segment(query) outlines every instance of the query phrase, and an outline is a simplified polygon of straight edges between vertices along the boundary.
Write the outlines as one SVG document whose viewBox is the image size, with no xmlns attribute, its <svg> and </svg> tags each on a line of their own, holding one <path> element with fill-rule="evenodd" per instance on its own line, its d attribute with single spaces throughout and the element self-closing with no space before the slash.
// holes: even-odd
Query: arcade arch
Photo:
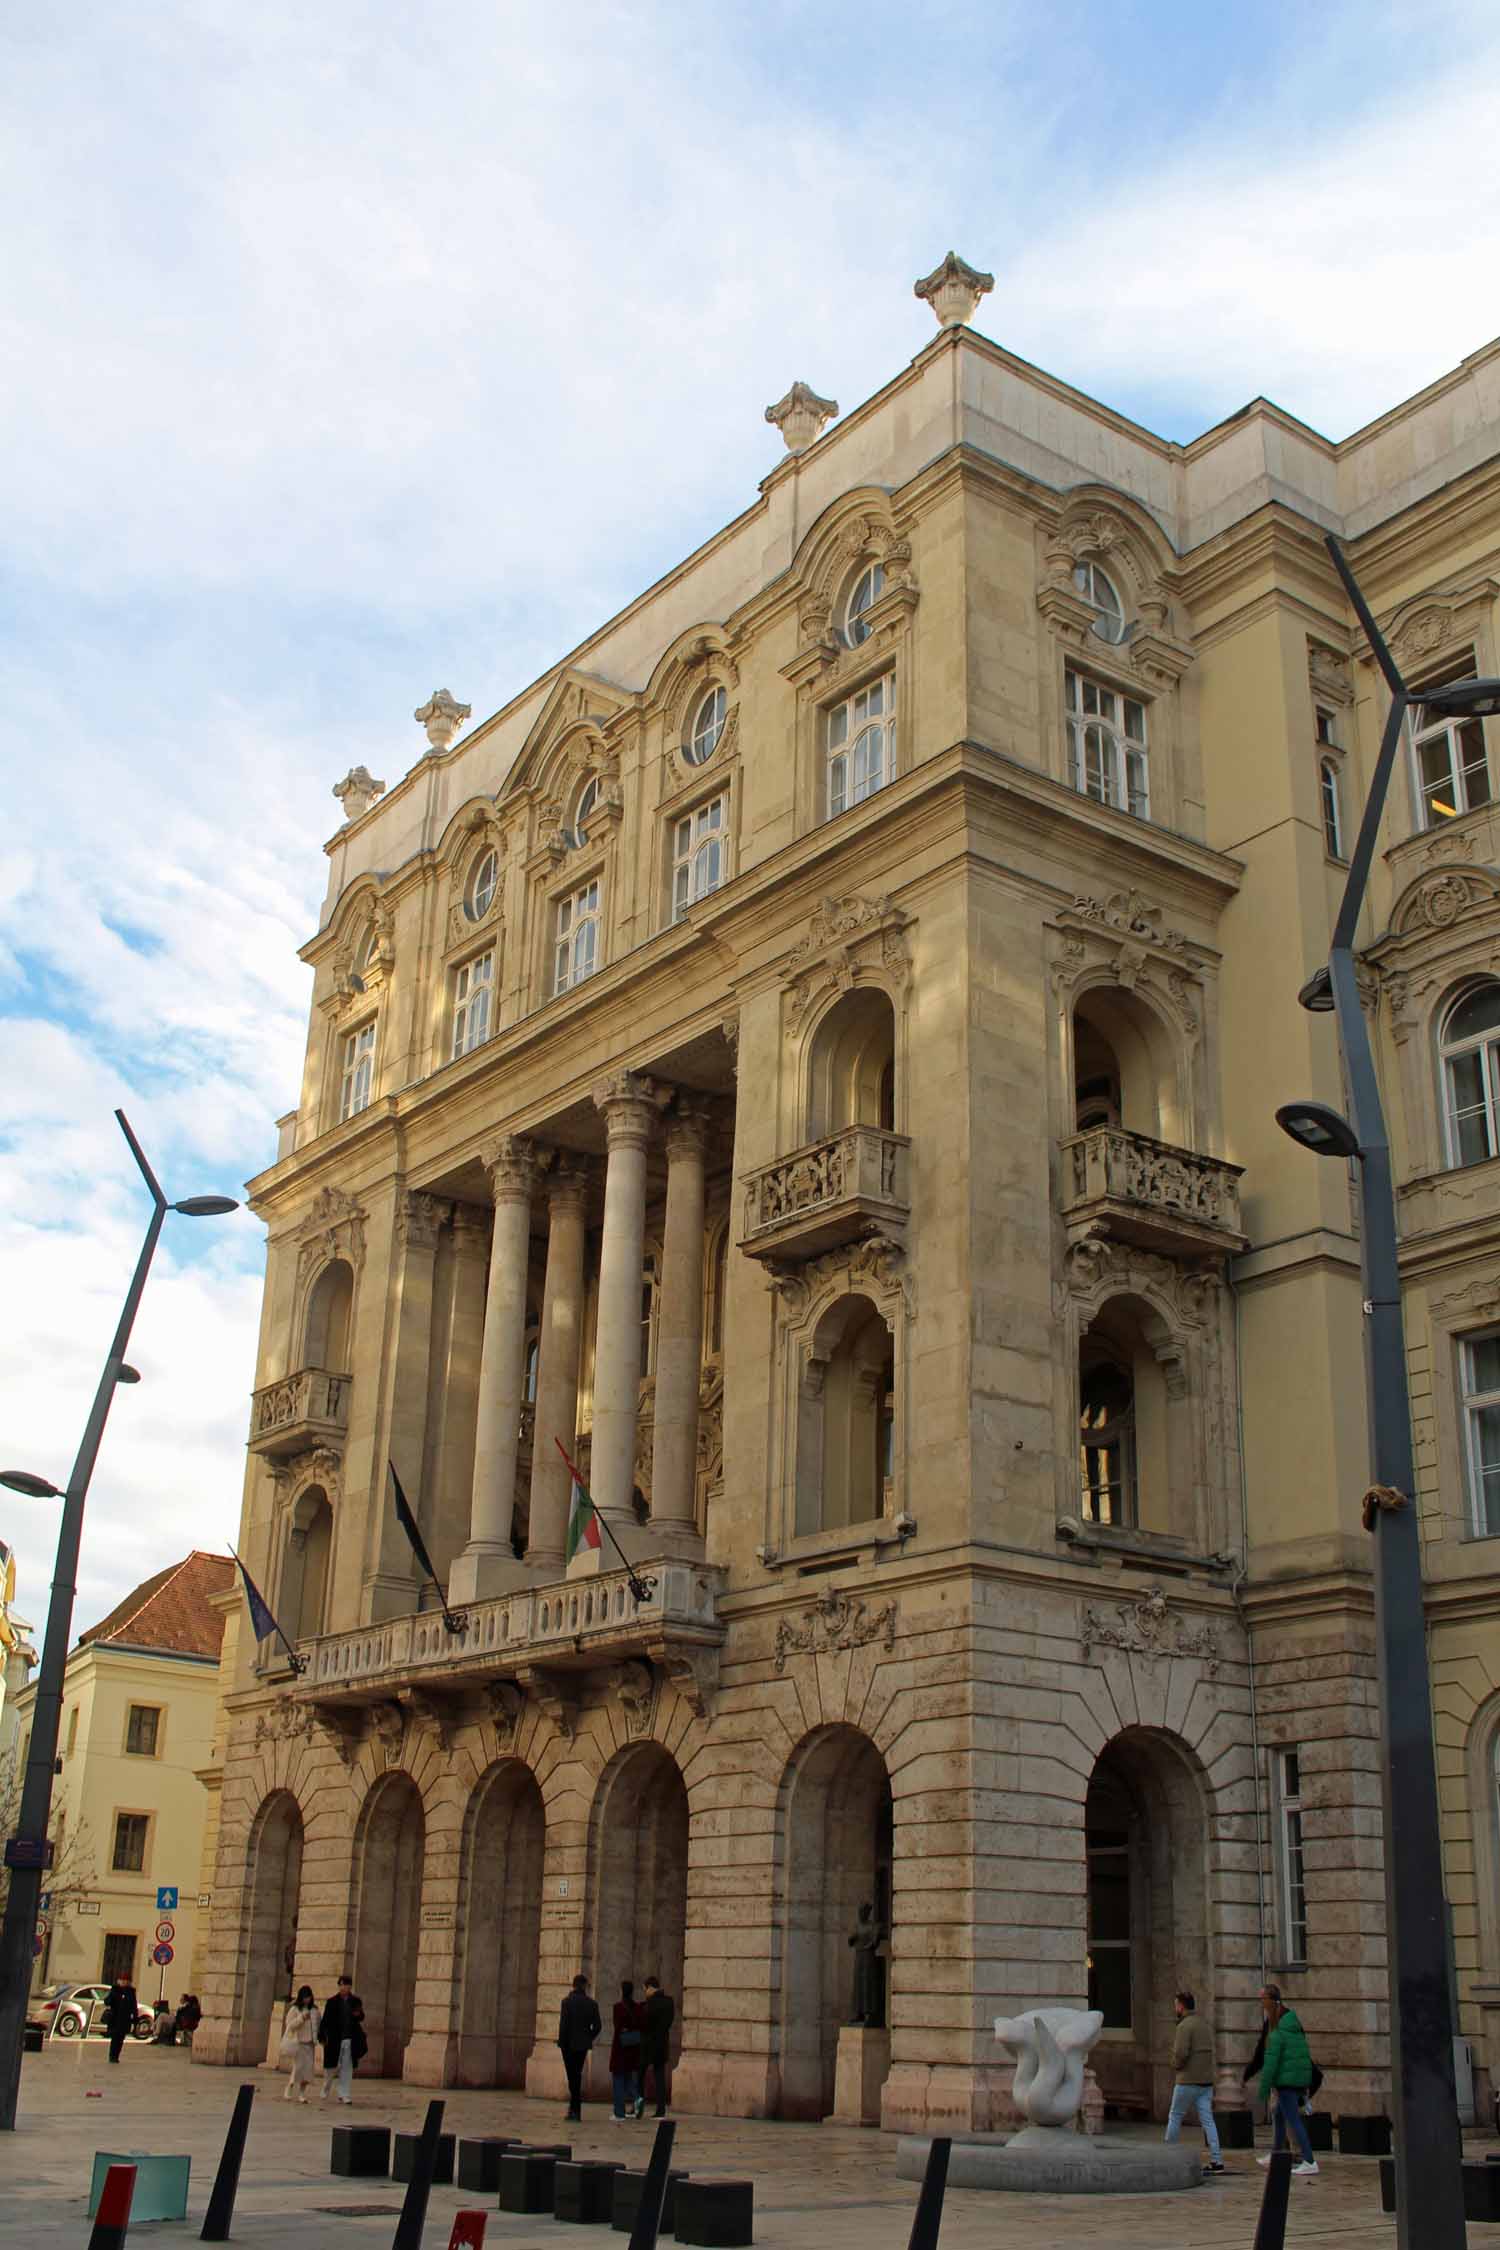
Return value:
<svg viewBox="0 0 1500 2250">
<path fill-rule="evenodd" d="M 464 1843 L 463 1951 L 458 2076 L 460 2084 L 523 2087 L 535 2034 L 546 1814 L 540 1788 L 530 1769 L 518 1760 L 504 1760 L 481 1778 L 470 1800 Z"/>
<path fill-rule="evenodd" d="M 425 1818 L 419 1792 L 408 1774 L 393 1770 L 376 1781 L 364 1804 L 355 1845 L 356 1901 L 353 1982 L 364 2003 L 371 2075 L 401 2077 L 405 2048 L 412 2034 L 421 1916 L 421 1899 L 425 1846 Z"/>
<path fill-rule="evenodd" d="M 849 1943 L 862 1904 L 872 1905 L 878 1925 L 889 1931 L 892 1895 L 893 1811 L 889 1774 L 875 1742 L 855 1727 L 839 1724 L 816 1730 L 794 1751 L 783 1780 L 781 1810 L 780 2114 L 787 2119 L 822 2119 L 833 2109 L 839 2032 L 853 2014 L 855 1955 Z M 888 2021 L 887 1960 L 877 1962 L 881 2021 Z"/>
<path fill-rule="evenodd" d="M 242 2061 L 249 2063 L 261 2060 L 274 2049 L 274 2037 L 279 2031 L 279 2003 L 286 1997 L 290 1980 L 286 1967 L 287 1950 L 295 1947 L 298 1922 L 304 1831 L 300 1807 L 291 1792 L 282 1789 L 265 1798 L 253 1821 L 250 1854 L 249 1906 Z"/>
<path fill-rule="evenodd" d="M 633 1978 L 638 1993 L 645 1976 L 655 1975 L 680 2004 L 671 2060 L 675 2063 L 681 2020 L 686 1921 L 689 1815 L 687 1788 L 675 1759 L 655 1742 L 642 1742 L 622 1750 L 606 1769 L 596 1792 L 589 1834 L 589 1894 L 592 1904 L 591 1954 L 595 1969 L 594 1990 L 606 2026 L 623 1979 Z"/>
</svg>

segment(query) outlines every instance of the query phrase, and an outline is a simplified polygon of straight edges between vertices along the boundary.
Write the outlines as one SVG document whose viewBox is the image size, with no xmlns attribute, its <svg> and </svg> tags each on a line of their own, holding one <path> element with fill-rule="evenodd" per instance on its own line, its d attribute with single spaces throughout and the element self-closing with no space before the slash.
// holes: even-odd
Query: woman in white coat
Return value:
<svg viewBox="0 0 1500 2250">
<path fill-rule="evenodd" d="M 298 1991 L 286 2014 L 281 2041 L 281 2059 L 291 2067 L 283 2099 L 291 2100 L 294 2096 L 305 2105 L 308 2099 L 307 2088 L 314 2073 L 316 2046 L 319 2034 L 319 2014 L 311 1988 L 304 1985 Z"/>
</svg>

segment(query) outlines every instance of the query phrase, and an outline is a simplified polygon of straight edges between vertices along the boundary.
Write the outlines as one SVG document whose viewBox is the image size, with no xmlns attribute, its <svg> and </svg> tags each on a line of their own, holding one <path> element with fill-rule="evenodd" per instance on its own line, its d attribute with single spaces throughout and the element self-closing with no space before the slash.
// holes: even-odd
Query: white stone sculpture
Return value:
<svg viewBox="0 0 1500 2250">
<path fill-rule="evenodd" d="M 1032 2010 L 1014 2019 L 996 2018 L 994 2036 L 1018 2055 L 1011 2097 L 1027 2119 L 1029 2129 L 1017 2138 L 1024 2144 L 1041 2145 L 1049 2143 L 1054 2132 L 1071 2126 L 1083 2101 L 1085 2058 L 1104 2028 L 1102 2012 L 1056 2008 Z"/>
<path fill-rule="evenodd" d="M 826 421 L 838 414 L 838 402 L 820 397 L 805 383 L 798 379 L 781 399 L 765 409 L 765 420 L 780 429 L 788 451 L 795 453 L 802 451 L 816 439 Z"/>
<path fill-rule="evenodd" d="M 416 710 L 412 716 L 424 727 L 431 749 L 438 752 L 446 751 L 463 725 L 471 715 L 471 707 L 458 702 L 447 688 L 436 689 L 427 702 Z"/>
<path fill-rule="evenodd" d="M 342 804 L 345 821 L 358 820 L 384 792 L 385 781 L 373 777 L 366 766 L 361 765 L 351 769 L 340 783 L 333 785 L 332 794 Z"/>
<path fill-rule="evenodd" d="M 973 317 L 981 297 L 994 288 L 994 276 L 971 267 L 951 250 L 937 268 L 914 284 L 914 294 L 929 304 L 941 327 L 955 327 L 967 324 Z"/>
</svg>

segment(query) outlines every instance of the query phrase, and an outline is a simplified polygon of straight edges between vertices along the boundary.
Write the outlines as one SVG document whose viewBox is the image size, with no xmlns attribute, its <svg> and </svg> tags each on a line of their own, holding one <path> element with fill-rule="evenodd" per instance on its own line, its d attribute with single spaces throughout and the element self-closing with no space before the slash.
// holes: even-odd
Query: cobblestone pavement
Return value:
<svg viewBox="0 0 1500 2250">
<path fill-rule="evenodd" d="M 279 2073 L 192 2068 L 182 2051 L 129 2048 L 114 2069 L 99 2045 L 81 2051 L 56 2045 L 24 2063 L 19 2131 L 0 2143 L 0 2243 L 87 2245 L 86 2200 L 94 2150 L 188 2153 L 193 2161 L 188 2230 L 169 2224 L 132 2225 L 129 2242 L 196 2240 L 236 2088 L 251 2078 L 258 2088 L 232 2238 L 256 2250 L 387 2250 L 404 2190 L 394 2183 L 330 2178 L 330 2127 L 349 2118 L 416 2131 L 431 2095 L 395 2082 L 358 2082 L 352 2111 L 286 2105 Z M 673 2160 L 694 2172 L 754 2179 L 756 2243 L 764 2250 L 905 2250 L 917 2186 L 895 2178 L 895 2140 L 858 2129 L 682 2117 Z M 941 2241 L 948 2250 L 1250 2250 L 1263 2177 L 1248 2153 L 1234 2153 L 1226 2177 L 1176 2195 L 1120 2198 L 1029 2198 L 950 2190 Z M 557 2105 L 510 2094 L 448 2090 L 443 2128 L 463 2134 L 506 2132 L 545 2142 L 570 2138 L 576 2154 L 644 2163 L 651 2144 L 652 2120 L 615 2127 L 604 2109 L 590 2107 L 582 2127 L 566 2128 Z M 1293 2183 L 1289 2245 L 1393 2246 L 1394 2224 L 1380 2214 L 1377 2169 L 1373 2160 L 1324 2156 L 1319 2180 Z M 516 2218 L 490 2210 L 486 2250 L 560 2250 L 557 2221 Z M 444 2250 L 454 2211 L 493 2199 L 436 2187 L 429 2207 L 426 2250 Z M 1470 2245 L 1500 2244 L 1500 2225 L 1470 2226 Z M 594 2236 L 599 2250 L 624 2240 L 606 2228 Z M 1473 2136 L 1476 2154 L 1496 2145 L 1492 2136 Z"/>
</svg>

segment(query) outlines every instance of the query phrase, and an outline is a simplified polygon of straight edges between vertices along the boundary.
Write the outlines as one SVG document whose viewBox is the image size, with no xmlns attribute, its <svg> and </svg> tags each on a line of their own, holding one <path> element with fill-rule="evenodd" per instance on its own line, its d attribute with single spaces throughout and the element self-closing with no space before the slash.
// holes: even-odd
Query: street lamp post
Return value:
<svg viewBox="0 0 1500 2250">
<path fill-rule="evenodd" d="M 6 1840 L 4 1856 L 11 1880 L 0 1937 L 0 2131 L 15 2127 L 38 1903 L 48 1854 L 47 1837 L 83 1517 L 90 1481 L 116 1385 L 140 1380 L 124 1357 L 164 1219 L 170 1210 L 191 1217 L 222 1215 L 238 1208 L 234 1198 L 201 1195 L 170 1205 L 122 1111 L 115 1115 L 153 1200 L 151 1218 L 65 1492 L 26 1470 L 0 1472 L 0 1484 L 31 1496 L 63 1499 L 49 1611 L 37 1684 L 17 1835 Z"/>
<path fill-rule="evenodd" d="M 1397 2237 L 1400 2250 L 1462 2250 L 1466 2237 L 1450 2005 L 1440 1831 L 1418 1519 L 1400 1291 L 1396 1208 L 1385 1120 L 1355 971 L 1354 940 L 1403 725 L 1412 701 L 1455 718 L 1500 714 L 1500 681 L 1462 681 L 1411 695 L 1335 537 L 1328 549 L 1391 693 L 1391 704 L 1325 968 L 1298 995 L 1305 1008 L 1335 1014 L 1349 1092 L 1350 1120 L 1314 1102 L 1292 1103 L 1277 1112 L 1278 1120 L 1299 1143 L 1318 1154 L 1359 1162 L 1367 1408 L 1374 1479 L 1364 1516 L 1375 1543 L 1375 1598 L 1381 1728 L 1392 2076 L 1396 2152 Z"/>
</svg>

